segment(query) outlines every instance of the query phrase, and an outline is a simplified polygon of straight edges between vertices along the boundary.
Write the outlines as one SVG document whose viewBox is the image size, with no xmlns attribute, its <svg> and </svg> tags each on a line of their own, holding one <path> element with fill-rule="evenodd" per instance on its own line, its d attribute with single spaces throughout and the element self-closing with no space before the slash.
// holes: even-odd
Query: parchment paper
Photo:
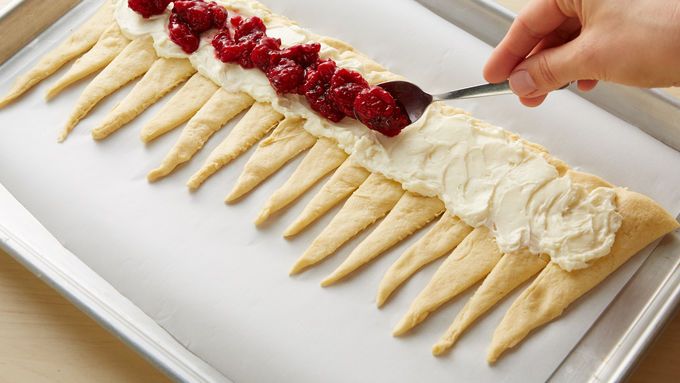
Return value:
<svg viewBox="0 0 680 383">
<path fill-rule="evenodd" d="M 516 350 L 491 367 L 485 363 L 485 353 L 493 330 L 518 291 L 466 333 L 449 356 L 432 358 L 430 349 L 468 298 L 471 291 L 432 316 L 411 335 L 395 340 L 390 331 L 439 265 L 435 263 L 414 277 L 382 311 L 375 308 L 374 295 L 384 271 L 419 235 L 405 242 L 343 283 L 323 290 L 318 285 L 366 234 L 341 249 L 332 259 L 295 279 L 286 275 L 290 266 L 332 217 L 331 213 L 300 237 L 287 242 L 280 234 L 316 191 L 312 192 L 261 230 L 250 224 L 269 195 L 291 174 L 299 158 L 239 203 L 226 207 L 222 202 L 249 156 L 250 152 L 213 177 L 198 193 L 188 193 L 183 184 L 234 124 L 215 135 L 193 161 L 159 184 L 148 185 L 144 175 L 159 163 L 179 134 L 179 130 L 145 147 L 138 138 L 138 131 L 159 105 L 104 142 L 93 143 L 88 131 L 129 91 L 129 87 L 108 99 L 80 124 L 65 144 L 56 144 L 57 133 L 66 119 L 83 83 L 46 105 L 42 97 L 53 77 L 12 106 L 0 112 L 0 181 L 68 248 L 187 347 L 236 382 L 356 382 L 545 381 L 642 262 L 646 254 L 640 254 L 553 323 L 535 332 Z M 680 154 L 567 91 L 551 95 L 544 107 L 525 109 L 511 96 L 456 103 L 483 118 L 541 144 L 572 165 L 653 197 L 673 214 L 680 212 Z M 344 39 L 387 66 L 435 92 L 482 82 L 481 67 L 491 48 L 409 0 L 307 2 L 290 0 L 267 0 L 269 6 L 321 34 Z M 97 1 L 86 1 L 0 69 L 0 91 L 5 92 L 14 78 L 94 11 Z"/>
</svg>

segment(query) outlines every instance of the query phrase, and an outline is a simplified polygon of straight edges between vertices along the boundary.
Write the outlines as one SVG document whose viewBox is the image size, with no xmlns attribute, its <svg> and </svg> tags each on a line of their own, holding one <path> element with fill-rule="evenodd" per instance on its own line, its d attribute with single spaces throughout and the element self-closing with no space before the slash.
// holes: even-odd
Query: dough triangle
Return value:
<svg viewBox="0 0 680 383">
<path fill-rule="evenodd" d="M 50 87 L 45 96 L 46 100 L 50 100 L 58 95 L 62 90 L 107 66 L 131 41 L 123 35 L 117 23 L 113 23 L 100 37 L 96 44 L 82 56 L 74 62 L 67 72 Z"/>
<path fill-rule="evenodd" d="M 8 93 L 0 101 L 0 109 L 18 98 L 27 91 L 40 82 L 51 75 L 68 62 L 84 53 L 94 46 L 99 38 L 104 32 L 108 28 L 115 23 L 113 15 L 113 0 L 107 0 L 95 14 L 95 15 L 80 27 L 62 43 L 43 57 L 40 60 L 35 66 L 26 73 L 20 76 Z"/>
<path fill-rule="evenodd" d="M 623 219 L 610 253 L 606 256 L 596 260 L 587 268 L 566 272 L 554 263 L 549 264 L 511 306 L 494 332 L 493 339 L 486 359 L 491 363 L 495 362 L 503 352 L 519 343 L 533 330 L 551 321 L 562 314 L 569 305 L 597 285 L 634 255 L 655 240 L 679 227 L 678 222 L 656 203 L 646 196 L 623 189 L 616 188 L 618 211 Z"/>
<path fill-rule="evenodd" d="M 192 190 L 196 190 L 205 180 L 249 149 L 253 145 L 263 137 L 283 119 L 283 115 L 277 112 L 267 103 L 256 102 L 252 106 L 224 140 L 213 150 L 199 171 L 192 176 L 186 185 Z"/>
<path fill-rule="evenodd" d="M 303 255 L 299 258 L 291 269 L 290 274 L 298 274 L 306 268 L 319 262 L 331 255 L 342 245 L 373 223 L 387 214 L 397 203 L 404 193 L 403 189 L 400 184 L 376 173 L 370 175 L 350 197 L 342 208 L 323 231 L 317 237 Z"/>
<path fill-rule="evenodd" d="M 458 218 L 445 212 L 436 224 L 420 239 L 403 254 L 388 270 L 381 281 L 376 300 L 378 308 L 383 306 L 393 292 L 420 269 L 424 266 L 446 255 L 458 245 L 473 229 Z"/>
<path fill-rule="evenodd" d="M 93 138 L 99 140 L 107 137 L 138 116 L 145 110 L 177 86 L 186 80 L 196 72 L 189 60 L 173 58 L 159 58 L 149 69 L 139 82 L 137 82 L 129 94 L 109 112 L 102 123 L 91 131 Z"/>
<path fill-rule="evenodd" d="M 297 118 L 287 118 L 280 122 L 271 134 L 260 143 L 246 165 L 231 193 L 226 197 L 225 202 L 232 202 L 240 198 L 249 192 L 299 154 L 313 146 L 318 139 L 303 129 L 304 120 Z"/>
<path fill-rule="evenodd" d="M 339 167 L 321 189 L 306 206 L 298 218 L 288 227 L 284 233 L 284 237 L 291 237 L 298 234 L 324 214 L 351 194 L 366 180 L 370 173 L 365 169 L 353 161 L 350 157 Z"/>
<path fill-rule="evenodd" d="M 473 230 L 456 248 L 441 265 L 427 285 L 415 299 L 411 305 L 408 311 L 394 329 L 393 335 L 398 336 L 402 335 L 425 320 L 431 313 L 486 276 L 500 259 L 502 255 L 492 235 L 486 227 L 480 227 Z"/>
<path fill-rule="evenodd" d="M 347 154 L 340 148 L 334 140 L 321 137 L 310 150 L 301 163 L 285 184 L 275 191 L 259 214 L 255 222 L 258 225 L 262 224 L 273 214 L 290 204 L 302 195 L 317 182 L 327 174 L 340 166 L 347 158 Z"/>
<path fill-rule="evenodd" d="M 443 202 L 438 197 L 425 197 L 409 192 L 405 192 L 398 202 L 385 218 L 368 237 L 357 246 L 348 257 L 332 274 L 322 281 L 322 286 L 328 286 L 342 279 L 357 269 L 379 256 L 390 248 L 409 236 L 442 213 L 445 209 Z"/>
<path fill-rule="evenodd" d="M 119 55 L 90 82 L 80 96 L 74 109 L 59 137 L 59 141 L 63 141 L 82 118 L 84 118 L 97 103 L 118 89 L 147 72 L 157 58 L 151 36 L 148 36 L 134 40 L 128 44 Z"/>
<path fill-rule="evenodd" d="M 147 177 L 148 181 L 153 182 L 170 174 L 176 167 L 190 160 L 203 146 L 212 135 L 219 130 L 228 122 L 255 102 L 247 93 L 230 93 L 220 88 L 206 103 L 187 124 L 177 141 L 166 156 L 159 167 L 151 171 Z"/>
<path fill-rule="evenodd" d="M 548 263 L 549 257 L 532 254 L 527 250 L 520 250 L 514 253 L 505 254 L 496 265 L 455 318 L 451 325 L 442 337 L 433 347 L 433 355 L 440 355 L 450 349 L 467 328 L 471 326 L 475 320 L 485 313 L 516 288 L 542 270 Z"/>
<path fill-rule="evenodd" d="M 164 134 L 176 128 L 194 116 L 203 105 L 216 93 L 219 88 L 213 81 L 203 76 L 199 73 L 196 73 L 170 99 L 152 119 L 143 126 L 140 136 L 143 142 L 147 143 Z"/>
</svg>

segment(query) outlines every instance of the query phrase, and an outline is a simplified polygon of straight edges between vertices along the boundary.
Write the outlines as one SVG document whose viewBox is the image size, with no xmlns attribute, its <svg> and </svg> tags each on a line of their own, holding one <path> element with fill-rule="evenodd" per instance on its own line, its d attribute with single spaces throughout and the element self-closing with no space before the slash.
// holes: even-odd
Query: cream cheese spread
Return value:
<svg viewBox="0 0 680 383">
<path fill-rule="evenodd" d="M 339 123 L 333 123 L 314 113 L 301 95 L 277 95 L 264 74 L 257 69 L 244 69 L 236 64 L 223 63 L 216 58 L 211 42 L 213 34 L 205 34 L 197 51 L 188 56 L 169 39 L 167 29 L 169 12 L 146 20 L 129 8 L 126 0 L 118 0 L 116 18 L 124 34 L 131 39 L 151 35 L 159 57 L 187 58 L 199 72 L 230 92 L 245 92 L 258 101 L 271 103 L 275 109 L 287 117 L 296 116 L 306 119 L 305 129 L 315 136 L 332 138 L 357 162 L 368 169 L 400 182 L 406 190 L 428 196 L 437 196 L 444 202 L 448 211 L 473 227 L 486 226 L 491 230 L 500 249 L 509 253 L 525 247 L 535 254 L 546 254 L 563 269 L 572 270 L 587 267 L 588 262 L 608 254 L 622 219 L 616 210 L 614 188 L 600 187 L 590 191 L 563 175 L 541 155 L 515 139 L 503 129 L 485 123 L 440 104 L 433 104 L 419 121 L 405 128 L 398 136 L 390 138 L 370 130 L 357 121 L 346 118 Z M 321 42 L 321 57 L 334 59 L 338 66 L 358 71 L 372 84 L 398 77 L 352 51 L 339 51 L 321 38 L 283 18 L 274 15 L 253 0 L 216 0 L 230 11 L 246 16 L 259 16 L 267 24 L 269 36 L 282 39 L 282 46 L 311 42 Z"/>
</svg>

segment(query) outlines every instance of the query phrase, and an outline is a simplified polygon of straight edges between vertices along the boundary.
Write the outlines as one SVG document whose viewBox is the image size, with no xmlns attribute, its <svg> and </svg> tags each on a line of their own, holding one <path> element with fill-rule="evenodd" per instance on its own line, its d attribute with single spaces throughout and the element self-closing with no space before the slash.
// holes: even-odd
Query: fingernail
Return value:
<svg viewBox="0 0 680 383">
<path fill-rule="evenodd" d="M 528 71 L 524 70 L 520 70 L 515 72 L 510 75 L 509 80 L 510 86 L 514 93 L 520 96 L 529 96 L 537 90 L 536 84 L 531 76 Z"/>
</svg>

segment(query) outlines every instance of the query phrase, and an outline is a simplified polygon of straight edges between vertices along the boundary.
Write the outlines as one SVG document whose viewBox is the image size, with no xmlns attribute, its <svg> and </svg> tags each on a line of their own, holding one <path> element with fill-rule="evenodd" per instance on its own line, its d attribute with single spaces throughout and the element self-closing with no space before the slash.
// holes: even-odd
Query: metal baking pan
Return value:
<svg viewBox="0 0 680 383">
<path fill-rule="evenodd" d="M 92 318 L 139 353 L 175 381 L 190 382 L 214 382 L 231 383 L 229 379 L 189 351 L 168 333 L 73 254 L 58 243 L 26 209 L 0 184 L 0 210 L 4 217 L 11 217 L 12 221 L 22 223 L 17 227 L 7 227 L 0 223 L 0 249 L 14 258 Z M 46 8 L 44 0 L 12 0 L 0 9 L 0 36 L 4 36 L 0 44 L 0 65 L 19 50 L 30 44 L 36 36 L 45 30 L 78 4 L 80 0 L 52 0 Z"/>
<path fill-rule="evenodd" d="M 551 381 L 584 382 L 621 382 L 630 374 L 645 351 L 676 312 L 680 303 L 680 235 L 676 232 L 668 235 L 660 241 L 657 247 L 589 331 L 552 375 Z M 680 101 L 660 90 L 647 90 L 605 83 L 590 92 L 575 92 L 580 96 L 637 127 L 674 149 L 680 151 Z M 512 12 L 492 0 L 416 0 L 435 13 L 490 45 L 495 46 L 504 36 L 515 16 Z"/>
<path fill-rule="evenodd" d="M 676 232 L 661 240 L 653 253 L 585 336 L 553 374 L 552 381 L 621 381 L 631 372 L 637 360 L 674 312 L 680 300 L 680 237 Z M 45 257 L 38 254 L 31 246 L 0 226 L 0 246 L 63 294 L 75 304 L 158 366 L 174 379 L 181 381 L 229 381 L 219 373 L 190 353 L 177 342 L 170 339 L 161 346 L 148 336 L 127 317 L 117 312 L 118 307 L 94 293 L 85 291 L 83 285 L 69 278 Z M 601 84 L 596 91 L 582 95 L 592 102 L 643 130 L 675 149 L 680 151 L 680 103 L 661 92 L 636 89 L 606 84 Z M 56 0 L 50 3 L 50 12 L 41 12 L 45 2 L 37 0 L 14 0 L 0 15 L 0 35 L 14 37 L 0 42 L 0 63 L 10 57 L 80 1 L 77 0 Z M 511 13 L 490 0 L 418 0 L 426 7 L 489 44 L 495 45 L 506 31 L 513 17 Z M 164 331 L 156 325 L 156 330 Z"/>
</svg>

